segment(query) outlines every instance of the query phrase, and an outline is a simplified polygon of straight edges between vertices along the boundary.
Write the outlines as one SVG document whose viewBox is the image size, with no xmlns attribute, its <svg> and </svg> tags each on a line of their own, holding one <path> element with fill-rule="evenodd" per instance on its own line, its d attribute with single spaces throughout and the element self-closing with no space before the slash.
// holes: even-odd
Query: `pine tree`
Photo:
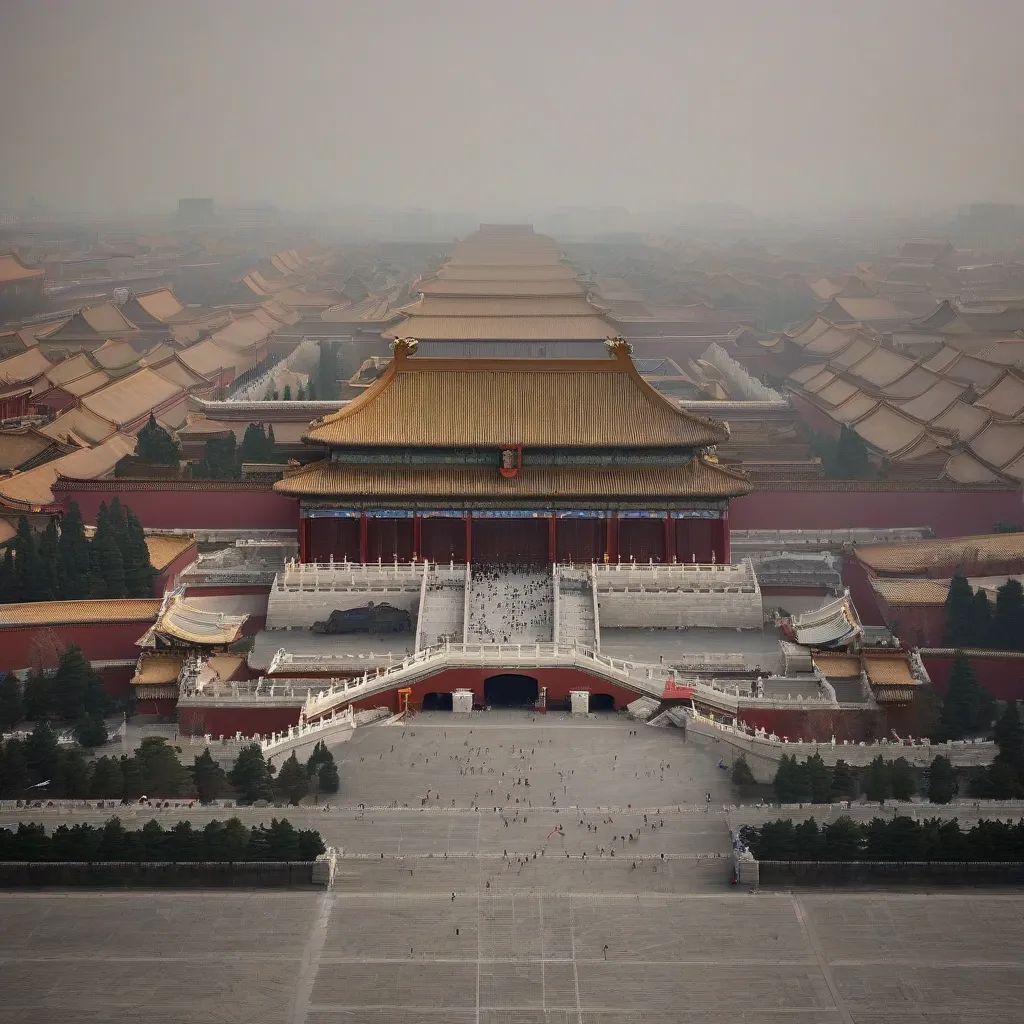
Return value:
<svg viewBox="0 0 1024 1024">
<path fill-rule="evenodd" d="M 17 677 L 13 671 L 8 671 L 0 675 L 0 729 L 11 729 L 24 719 L 22 689 Z"/>
<path fill-rule="evenodd" d="M 340 781 L 338 769 L 336 763 L 332 760 L 328 763 L 324 763 L 319 770 L 318 776 L 319 788 L 326 793 L 333 793 L 337 792 L 340 786 Z"/>
<path fill-rule="evenodd" d="M 153 581 L 156 571 L 150 561 L 149 551 L 142 525 L 133 511 L 125 507 L 125 518 L 127 538 L 128 560 L 125 565 L 126 587 L 129 597 L 149 598 L 153 596 Z"/>
<path fill-rule="evenodd" d="M 849 764 L 842 759 L 838 759 L 833 767 L 830 791 L 830 798 L 834 800 L 849 800 L 854 796 L 856 789 L 856 782 Z"/>
<path fill-rule="evenodd" d="M 92 798 L 103 799 L 120 799 L 124 793 L 124 782 L 120 760 L 114 757 L 102 756 L 93 763 L 90 781 L 89 794 Z"/>
<path fill-rule="evenodd" d="M 992 609 L 987 592 L 980 586 L 974 593 L 971 614 L 971 647 L 984 648 L 990 646 L 991 642 L 992 622 Z"/>
<path fill-rule="evenodd" d="M 57 769 L 61 754 L 57 738 L 48 723 L 44 721 L 37 724 L 25 742 L 24 751 L 29 770 L 34 783 L 52 780 Z"/>
<path fill-rule="evenodd" d="M 957 573 L 952 577 L 945 602 L 946 623 L 943 642 L 946 646 L 959 649 L 972 647 L 974 640 L 974 620 L 975 614 L 972 588 L 964 575 Z"/>
<path fill-rule="evenodd" d="M 65 719 L 76 721 L 84 716 L 87 710 L 87 696 L 91 688 L 93 671 L 78 645 L 70 645 L 62 655 L 56 672 L 51 681 L 51 689 L 56 709 L 59 715 Z"/>
<path fill-rule="evenodd" d="M 175 797 L 184 794 L 187 790 L 191 781 L 187 770 L 180 762 L 173 747 L 169 745 L 164 737 L 145 737 L 137 750 L 134 759 L 138 766 L 143 793 L 160 797 Z"/>
<path fill-rule="evenodd" d="M 816 803 L 829 803 L 831 798 L 832 780 L 833 773 L 825 764 L 820 755 L 816 753 L 807 759 L 805 766 L 811 802 Z"/>
<path fill-rule="evenodd" d="M 89 596 L 89 574 L 90 570 L 89 543 L 85 535 L 84 524 L 78 503 L 72 500 L 68 511 L 61 522 L 59 548 L 65 579 L 66 598 L 70 600 L 78 600 Z"/>
<path fill-rule="evenodd" d="M 1016 700 L 1006 701 L 1005 709 L 995 724 L 994 736 L 999 752 L 996 758 L 1009 765 L 1019 780 L 1024 782 L 1024 729 Z"/>
<path fill-rule="evenodd" d="M 110 598 L 123 598 L 127 596 L 123 558 L 106 504 L 101 502 L 97 515 L 97 529 L 90 545 L 90 557 L 93 573 L 97 580 L 99 591 L 91 596 Z"/>
<path fill-rule="evenodd" d="M 286 384 L 283 390 L 282 400 L 287 402 L 292 400 L 292 394 L 290 384 Z"/>
<path fill-rule="evenodd" d="M 17 603 L 20 599 L 19 583 L 17 578 L 12 549 L 9 544 L 5 550 L 2 562 L 0 566 L 0 604 Z"/>
<path fill-rule="evenodd" d="M 306 395 L 304 386 L 300 383 L 297 388 L 296 399 L 298 401 L 305 401 Z"/>
<path fill-rule="evenodd" d="M 108 739 L 108 732 L 104 718 L 101 714 L 92 713 L 82 715 L 75 724 L 74 733 L 77 741 L 82 747 L 92 748 L 106 743 Z"/>
<path fill-rule="evenodd" d="M 970 664 L 965 658 L 957 656 L 954 660 L 951 669 L 948 688 L 943 703 L 938 726 L 940 739 L 949 740 L 958 739 L 987 730 L 991 724 L 994 708 L 994 704 L 990 694 L 978 684 Z"/>
<path fill-rule="evenodd" d="M 950 803 L 957 791 L 957 777 L 956 772 L 951 763 L 946 757 L 936 756 L 931 763 L 928 772 L 928 799 L 933 803 L 941 804 Z"/>
<path fill-rule="evenodd" d="M 118 496 L 115 495 L 107 511 L 107 516 L 110 528 L 126 568 L 129 555 L 129 547 L 127 526 L 123 507 Z"/>
<path fill-rule="evenodd" d="M 306 395 L 308 401 L 317 401 L 315 380 L 311 377 L 308 383 L 307 396 Z"/>
<path fill-rule="evenodd" d="M 212 756 L 207 748 L 193 761 L 192 776 L 197 795 L 201 803 L 206 804 L 218 798 L 225 791 L 227 784 L 227 777 L 223 769 Z"/>
<path fill-rule="evenodd" d="M 36 541 L 26 517 L 21 515 L 18 520 L 16 536 L 13 541 L 13 552 L 15 573 L 19 601 L 31 602 L 51 599 L 47 592 L 47 582 Z"/>
<path fill-rule="evenodd" d="M 877 755 L 868 766 L 865 773 L 863 788 L 864 793 L 868 801 L 883 803 L 892 793 L 890 765 L 884 761 L 881 755 Z"/>
<path fill-rule="evenodd" d="M 45 587 L 49 600 L 66 599 L 67 583 L 59 547 L 59 537 L 56 517 L 51 517 L 39 541 L 39 554 L 45 581 Z"/>
<path fill-rule="evenodd" d="M 1024 651 L 1024 589 L 1018 579 L 1010 578 L 997 591 L 995 608 L 992 624 L 992 633 L 993 645 L 998 649 Z"/>
<path fill-rule="evenodd" d="M 240 799 L 249 804 L 262 799 L 271 800 L 273 795 L 271 776 L 261 748 L 257 742 L 243 746 L 228 775 L 228 780 L 239 793 Z"/>
<path fill-rule="evenodd" d="M 294 750 L 288 759 L 286 759 L 277 776 L 276 785 L 278 791 L 288 799 L 291 804 L 297 805 L 300 801 L 309 792 L 310 779 L 305 767 L 298 760 Z"/>
<path fill-rule="evenodd" d="M 917 791 L 916 781 L 913 769 L 909 762 L 903 757 L 899 757 L 890 763 L 890 780 L 893 799 L 907 801 L 911 799 Z"/>
<path fill-rule="evenodd" d="M 151 413 L 147 423 L 138 433 L 135 455 L 140 461 L 155 465 L 177 465 L 181 457 L 180 446 L 163 427 L 156 422 L 155 416 Z"/>
<path fill-rule="evenodd" d="M 841 428 L 839 437 L 836 445 L 835 464 L 836 477 L 844 479 L 860 479 L 870 476 L 870 466 L 867 447 L 864 441 L 855 430 L 844 424 Z"/>
<path fill-rule="evenodd" d="M 756 785 L 756 780 L 751 769 L 744 756 L 740 755 L 733 763 L 731 773 L 731 778 L 732 784 L 742 791 L 746 791 Z M 321 786 L 323 786 L 323 772 L 320 772 L 320 778 Z M 335 765 L 335 773 L 338 772 Z"/>
<path fill-rule="evenodd" d="M 42 672 L 34 671 L 27 678 L 23 691 L 23 698 L 24 718 L 33 722 L 43 720 L 50 716 L 54 709 L 54 700 L 50 678 Z"/>
</svg>

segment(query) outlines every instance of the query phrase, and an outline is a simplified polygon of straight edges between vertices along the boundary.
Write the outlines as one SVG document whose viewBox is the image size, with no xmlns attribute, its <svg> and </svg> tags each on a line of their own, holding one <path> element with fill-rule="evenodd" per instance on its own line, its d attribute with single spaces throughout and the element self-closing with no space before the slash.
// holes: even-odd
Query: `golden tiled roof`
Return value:
<svg viewBox="0 0 1024 1024">
<path fill-rule="evenodd" d="M 498 340 L 517 341 L 540 340 L 602 341 L 616 334 L 616 327 L 600 317 L 599 312 L 595 307 L 589 316 L 542 316 L 536 315 L 514 316 L 428 316 L 414 315 L 382 331 L 384 338 L 413 337 L 424 340 Z"/>
<path fill-rule="evenodd" d="M 155 621 L 161 605 L 160 599 L 96 599 L 92 600 L 39 602 L 0 605 L 0 627 L 79 625 L 83 624 Z"/>
<path fill-rule="evenodd" d="M 932 539 L 859 547 L 856 552 L 859 561 L 876 572 L 899 574 L 924 574 L 948 577 L 962 567 L 968 567 L 972 575 L 985 575 L 980 570 L 986 565 L 1003 565 L 1008 562 L 1024 562 L 1024 533 L 1002 533 L 951 538 Z"/>
<path fill-rule="evenodd" d="M 249 614 L 233 615 L 220 613 L 197 605 L 179 594 L 172 598 L 156 623 L 155 630 L 161 634 L 177 640 L 200 645 L 228 645 L 239 639 Z"/>
<path fill-rule="evenodd" d="M 729 434 L 726 424 L 682 410 L 643 380 L 622 345 L 613 358 L 596 360 L 516 359 L 441 359 L 406 355 L 405 346 L 397 343 L 395 357 L 380 378 L 358 397 L 337 412 L 311 424 L 307 437 L 311 443 L 330 445 L 478 446 L 613 447 L 681 446 L 701 447 L 727 441 Z"/>
<path fill-rule="evenodd" d="M 914 578 L 910 579 L 890 578 L 875 578 L 870 580 L 873 588 L 891 607 L 904 606 L 940 606 L 944 604 L 948 593 L 949 581 L 945 580 Z"/>
<path fill-rule="evenodd" d="M 864 656 L 864 668 L 872 685 L 904 686 L 915 686 L 919 685 L 918 681 L 912 676 L 906 655 L 879 655 L 866 652 Z"/>
<path fill-rule="evenodd" d="M 722 465 L 697 458 L 684 466 L 665 467 L 645 466 L 614 466 L 592 467 L 570 466 L 528 467 L 515 477 L 505 478 L 495 469 L 458 466 L 429 467 L 352 465 L 322 461 L 307 466 L 275 483 L 274 491 L 299 497 L 335 496 L 356 499 L 415 497 L 435 499 L 458 498 L 524 499 L 631 498 L 735 498 L 751 491 L 745 476 Z"/>
<path fill-rule="evenodd" d="M 882 685 L 873 688 L 872 692 L 877 702 L 881 704 L 910 704 L 914 699 L 917 693 L 913 687 L 905 686 L 893 686 Z"/>
<path fill-rule="evenodd" d="M 185 655 L 153 652 L 146 651 L 141 654 L 137 663 L 136 670 L 131 682 L 132 686 L 166 686 L 177 684 L 178 678 L 185 661 Z"/>
<path fill-rule="evenodd" d="M 147 366 L 82 399 L 82 406 L 96 415 L 121 425 L 131 422 L 182 392 L 181 387 L 162 377 Z"/>
<path fill-rule="evenodd" d="M 828 677 L 840 679 L 857 677 L 860 673 L 860 663 L 857 657 L 841 653 L 830 653 L 817 650 L 813 655 L 813 663 Z"/>
<path fill-rule="evenodd" d="M 161 571 L 169 565 L 184 552 L 195 545 L 195 537 L 191 534 L 147 534 L 145 538 L 151 564 L 157 571 Z"/>
</svg>

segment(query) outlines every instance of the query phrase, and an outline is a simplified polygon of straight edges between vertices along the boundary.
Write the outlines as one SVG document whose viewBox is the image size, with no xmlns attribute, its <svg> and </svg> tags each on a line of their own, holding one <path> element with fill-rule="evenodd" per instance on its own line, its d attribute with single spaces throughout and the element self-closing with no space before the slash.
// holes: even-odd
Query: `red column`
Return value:
<svg viewBox="0 0 1024 1024">
<path fill-rule="evenodd" d="M 360 529 L 360 562 L 366 565 L 368 554 L 368 523 L 365 511 L 360 511 Z"/>
<path fill-rule="evenodd" d="M 619 557 L 620 545 L 620 540 L 619 521 L 617 512 L 613 512 L 608 522 L 608 559 L 610 563 L 615 563 Z"/>
<path fill-rule="evenodd" d="M 298 532 L 299 536 L 299 562 L 304 563 L 310 561 L 311 519 L 300 516 L 299 528 Z"/>
<path fill-rule="evenodd" d="M 465 521 L 465 553 L 466 563 L 471 563 L 472 559 L 472 520 L 470 512 L 466 512 L 464 517 Z"/>
<path fill-rule="evenodd" d="M 553 511 L 549 519 L 548 526 L 548 562 L 554 564 L 557 560 L 557 520 L 556 515 Z"/>
<path fill-rule="evenodd" d="M 665 564 L 672 564 L 675 553 L 675 533 L 674 528 L 675 522 L 671 517 L 671 513 L 666 513 L 666 517 L 664 521 L 664 556 L 663 560 Z"/>
<path fill-rule="evenodd" d="M 721 560 L 727 564 L 731 563 L 731 542 L 728 509 L 722 511 L 721 520 L 722 542 L 722 550 L 720 554 Z"/>
<path fill-rule="evenodd" d="M 422 521 L 418 512 L 414 512 L 413 523 L 413 558 L 422 557 Z"/>
</svg>

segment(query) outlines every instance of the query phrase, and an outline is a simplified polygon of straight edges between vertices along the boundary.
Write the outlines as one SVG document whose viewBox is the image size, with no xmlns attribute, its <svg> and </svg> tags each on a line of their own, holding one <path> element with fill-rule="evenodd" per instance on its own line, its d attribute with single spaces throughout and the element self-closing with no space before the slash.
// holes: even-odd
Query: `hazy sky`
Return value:
<svg viewBox="0 0 1024 1024">
<path fill-rule="evenodd" d="M 978 199 L 1024 200 L 1024 0 L 503 0 L 321 0 L 0 0 L 0 204 L 21 204 L 32 195 L 48 204 L 105 209 L 170 208 L 181 195 L 211 195 L 221 202 L 270 200 L 288 206 L 362 202 L 484 212 L 575 204 L 624 204 L 635 210 L 665 209 L 703 200 L 740 202 L 760 209 L 880 201 L 940 204 Z"/>
</svg>

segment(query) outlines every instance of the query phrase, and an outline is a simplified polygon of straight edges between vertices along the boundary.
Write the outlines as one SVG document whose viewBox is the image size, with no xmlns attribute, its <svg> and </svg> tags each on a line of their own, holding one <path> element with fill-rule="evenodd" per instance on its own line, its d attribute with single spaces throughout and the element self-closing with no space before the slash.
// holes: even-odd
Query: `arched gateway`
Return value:
<svg viewBox="0 0 1024 1024">
<path fill-rule="evenodd" d="M 484 682 L 484 696 L 485 704 L 500 707 L 534 707 L 539 694 L 539 685 L 537 679 L 526 675 L 510 673 L 504 673 L 488 677 Z"/>
</svg>

